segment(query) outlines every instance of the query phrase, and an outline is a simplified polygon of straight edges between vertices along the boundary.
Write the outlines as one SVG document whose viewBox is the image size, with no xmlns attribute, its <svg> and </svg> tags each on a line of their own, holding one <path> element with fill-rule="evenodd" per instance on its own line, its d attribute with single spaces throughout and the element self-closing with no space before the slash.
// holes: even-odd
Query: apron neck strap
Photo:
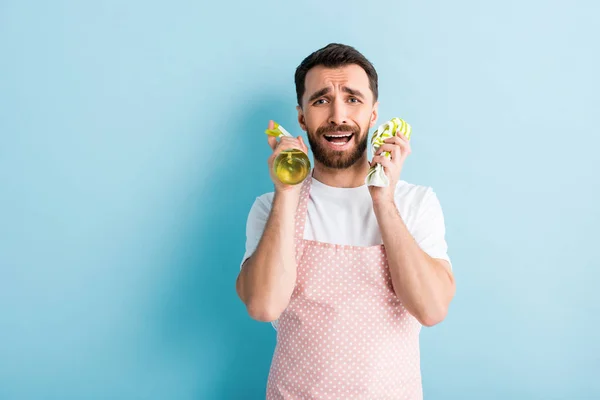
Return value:
<svg viewBox="0 0 600 400">
<path fill-rule="evenodd" d="M 295 234 L 296 240 L 302 240 L 304 236 L 304 231 L 306 222 L 307 212 L 307 208 L 310 192 L 312 182 L 313 170 L 309 174 L 302 184 L 301 192 L 298 207 L 296 211 L 295 220 Z"/>
</svg>

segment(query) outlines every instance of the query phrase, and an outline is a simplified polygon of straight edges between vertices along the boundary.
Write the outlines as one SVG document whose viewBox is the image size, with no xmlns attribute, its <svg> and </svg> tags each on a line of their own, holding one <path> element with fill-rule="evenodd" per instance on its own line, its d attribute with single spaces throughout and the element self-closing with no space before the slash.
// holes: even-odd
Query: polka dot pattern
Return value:
<svg viewBox="0 0 600 400">
<path fill-rule="evenodd" d="M 384 246 L 348 246 L 305 240 L 303 236 L 311 178 L 303 183 L 301 200 L 296 215 L 296 257 L 298 265 L 297 281 L 289 305 L 277 322 L 277 341 L 267 385 L 267 399 L 422 399 L 419 345 L 420 324 L 406 310 L 394 293 Z"/>
</svg>

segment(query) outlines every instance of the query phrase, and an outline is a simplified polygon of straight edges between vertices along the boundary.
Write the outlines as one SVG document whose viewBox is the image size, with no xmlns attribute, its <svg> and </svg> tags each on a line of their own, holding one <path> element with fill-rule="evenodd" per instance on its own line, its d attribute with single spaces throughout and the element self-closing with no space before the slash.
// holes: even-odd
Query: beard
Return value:
<svg viewBox="0 0 600 400">
<path fill-rule="evenodd" d="M 326 167 L 333 169 L 345 169 L 350 167 L 359 161 L 366 151 L 368 142 L 368 127 L 363 130 L 359 127 L 354 127 L 347 125 L 329 125 L 324 127 L 320 127 L 313 133 L 307 129 L 307 135 L 312 152 L 315 159 Z M 354 133 L 350 140 L 354 140 L 354 145 L 351 149 L 340 151 L 330 149 L 324 146 L 322 142 L 324 135 L 332 132 L 345 132 Z"/>
</svg>

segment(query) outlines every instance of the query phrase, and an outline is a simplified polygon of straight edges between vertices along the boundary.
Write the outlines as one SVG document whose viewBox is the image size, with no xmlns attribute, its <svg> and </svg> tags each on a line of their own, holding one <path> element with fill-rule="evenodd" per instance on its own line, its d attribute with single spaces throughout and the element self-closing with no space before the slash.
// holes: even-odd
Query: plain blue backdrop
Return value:
<svg viewBox="0 0 600 400">
<path fill-rule="evenodd" d="M 0 399 L 259 399 L 263 396 L 276 335 L 270 325 L 250 320 L 235 293 L 235 281 L 244 249 L 246 216 L 256 196 L 273 189 L 265 164 L 270 152 L 263 132 L 269 119 L 275 119 L 297 135 L 293 70 L 307 54 L 333 41 L 353 45 L 373 62 L 380 75 L 380 122 L 399 115 L 413 125 L 413 151 L 404 168 L 403 180 L 434 187 L 445 212 L 448 242 L 457 281 L 457 293 L 446 321 L 422 332 L 422 365 L 425 399 L 600 399 L 599 288 L 600 130 L 598 1 L 319 2 L 69 1 L 42 2 L 2 0 L 0 12 Z"/>
</svg>

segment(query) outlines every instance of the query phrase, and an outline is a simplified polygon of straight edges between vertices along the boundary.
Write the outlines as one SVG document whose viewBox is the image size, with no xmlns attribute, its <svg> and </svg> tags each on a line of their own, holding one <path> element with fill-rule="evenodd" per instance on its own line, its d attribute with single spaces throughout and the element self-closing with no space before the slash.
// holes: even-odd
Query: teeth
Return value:
<svg viewBox="0 0 600 400">
<path fill-rule="evenodd" d="M 350 134 L 338 135 L 325 135 L 326 137 L 335 138 L 345 137 L 349 137 L 353 134 L 351 132 Z"/>
</svg>

